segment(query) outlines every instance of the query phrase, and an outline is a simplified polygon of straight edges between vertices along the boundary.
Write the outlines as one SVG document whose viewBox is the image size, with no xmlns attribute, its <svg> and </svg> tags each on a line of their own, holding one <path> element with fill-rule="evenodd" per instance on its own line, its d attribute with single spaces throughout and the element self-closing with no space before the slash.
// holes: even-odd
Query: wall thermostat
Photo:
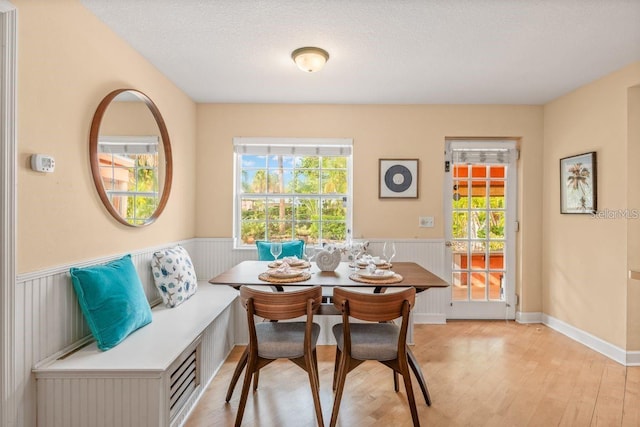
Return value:
<svg viewBox="0 0 640 427">
<path fill-rule="evenodd" d="M 55 164 L 55 159 L 51 156 L 40 154 L 33 154 L 31 157 L 31 166 L 32 170 L 40 172 L 47 172 L 49 173 L 54 172 Z"/>
</svg>

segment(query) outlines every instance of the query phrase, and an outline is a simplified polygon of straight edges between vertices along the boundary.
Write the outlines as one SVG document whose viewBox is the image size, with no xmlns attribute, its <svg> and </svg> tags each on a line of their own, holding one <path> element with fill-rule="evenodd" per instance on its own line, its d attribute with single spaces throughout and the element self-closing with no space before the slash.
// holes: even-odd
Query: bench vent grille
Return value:
<svg viewBox="0 0 640 427">
<path fill-rule="evenodd" d="M 170 403 L 169 407 L 170 419 L 175 416 L 194 393 L 200 383 L 200 343 L 194 347 L 192 347 L 184 353 L 174 370 L 171 372 L 169 393 Z"/>
</svg>

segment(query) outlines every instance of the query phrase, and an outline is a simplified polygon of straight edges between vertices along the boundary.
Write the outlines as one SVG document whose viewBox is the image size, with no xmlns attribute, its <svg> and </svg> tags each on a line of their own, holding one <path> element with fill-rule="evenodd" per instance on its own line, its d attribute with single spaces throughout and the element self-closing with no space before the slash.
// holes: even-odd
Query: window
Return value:
<svg viewBox="0 0 640 427">
<path fill-rule="evenodd" d="M 253 245 L 256 240 L 278 240 L 301 239 L 310 244 L 345 241 L 351 228 L 351 168 L 352 160 L 351 153 L 352 143 L 351 139 L 251 138 L 234 138 L 235 164 L 235 216 L 234 234 L 236 246 Z"/>
<path fill-rule="evenodd" d="M 126 221 L 132 224 L 143 224 L 155 211 L 159 201 L 158 171 L 159 161 L 158 148 L 159 138 L 155 136 L 100 136 L 98 147 L 98 154 L 100 169 L 100 175 L 107 195 L 112 205 Z"/>
</svg>

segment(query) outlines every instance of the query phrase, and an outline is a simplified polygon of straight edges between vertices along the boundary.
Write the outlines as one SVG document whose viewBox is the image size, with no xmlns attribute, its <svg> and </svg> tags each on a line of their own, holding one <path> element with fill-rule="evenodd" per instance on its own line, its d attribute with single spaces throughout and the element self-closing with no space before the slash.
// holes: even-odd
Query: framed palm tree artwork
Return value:
<svg viewBox="0 0 640 427">
<path fill-rule="evenodd" d="M 597 212 L 597 165 L 595 152 L 590 152 L 582 154 L 568 157 L 560 159 L 560 182 L 561 214 L 591 214 Z"/>
</svg>

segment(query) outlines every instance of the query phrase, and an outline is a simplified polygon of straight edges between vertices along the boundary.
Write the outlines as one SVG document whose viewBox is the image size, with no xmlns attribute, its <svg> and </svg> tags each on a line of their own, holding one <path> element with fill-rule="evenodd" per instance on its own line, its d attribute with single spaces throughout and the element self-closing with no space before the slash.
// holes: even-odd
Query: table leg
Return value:
<svg viewBox="0 0 640 427">
<path fill-rule="evenodd" d="M 244 350 L 237 364 L 230 383 L 229 386 L 226 397 L 226 402 L 229 402 L 231 398 L 236 384 L 243 370 L 247 363 L 248 357 L 248 347 L 244 349 Z"/>
<path fill-rule="evenodd" d="M 409 348 L 407 347 L 408 362 L 415 375 L 421 389 L 426 402 L 428 406 L 431 406 L 431 399 L 427 387 L 426 382 L 423 376 L 419 365 L 415 357 Z"/>
</svg>

